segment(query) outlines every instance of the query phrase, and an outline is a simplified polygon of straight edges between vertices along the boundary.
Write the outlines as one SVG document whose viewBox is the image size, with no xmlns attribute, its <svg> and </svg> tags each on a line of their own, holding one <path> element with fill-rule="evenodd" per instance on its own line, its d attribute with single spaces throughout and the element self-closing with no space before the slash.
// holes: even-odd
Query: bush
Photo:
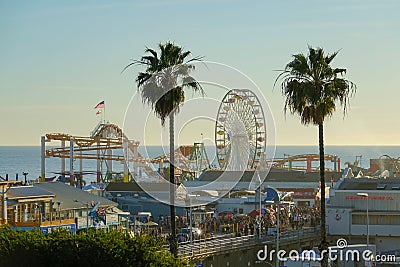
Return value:
<svg viewBox="0 0 400 267">
<path fill-rule="evenodd" d="M 176 258 L 162 247 L 163 243 L 147 236 L 138 236 L 134 238 L 130 238 L 126 233 L 115 231 L 108 232 L 102 231 L 89 231 L 89 233 L 70 233 L 60 229 L 45 235 L 38 231 L 16 231 L 8 227 L 0 229 L 0 266 L 47 266 L 56 267 L 69 266 L 75 267 L 86 266 L 84 267 L 94 266 L 99 267 L 104 266 L 111 267 L 118 266 L 147 267 L 188 266 L 187 262 Z"/>
</svg>

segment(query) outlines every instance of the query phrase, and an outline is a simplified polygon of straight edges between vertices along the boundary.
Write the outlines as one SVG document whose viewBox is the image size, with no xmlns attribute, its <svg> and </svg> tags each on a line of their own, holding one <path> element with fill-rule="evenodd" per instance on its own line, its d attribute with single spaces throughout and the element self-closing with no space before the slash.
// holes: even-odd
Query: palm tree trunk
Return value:
<svg viewBox="0 0 400 267">
<path fill-rule="evenodd" d="M 326 220 L 325 197 L 325 172 L 324 149 L 324 130 L 323 123 L 318 124 L 319 132 L 319 139 L 320 173 L 320 183 L 321 197 L 320 201 L 321 219 L 321 244 L 320 248 L 327 251 L 326 232 Z M 321 265 L 323 267 L 327 267 L 328 265 L 328 259 L 325 254 L 322 260 Z"/>
<path fill-rule="evenodd" d="M 176 228 L 175 219 L 176 215 L 175 208 L 175 193 L 174 160 L 174 115 L 172 111 L 169 116 L 169 120 L 170 148 L 170 162 L 169 167 L 170 171 L 169 175 L 170 183 L 170 189 L 169 187 L 170 193 L 170 207 L 171 227 L 170 248 L 170 252 L 175 256 L 177 256 L 177 249 Z"/>
</svg>

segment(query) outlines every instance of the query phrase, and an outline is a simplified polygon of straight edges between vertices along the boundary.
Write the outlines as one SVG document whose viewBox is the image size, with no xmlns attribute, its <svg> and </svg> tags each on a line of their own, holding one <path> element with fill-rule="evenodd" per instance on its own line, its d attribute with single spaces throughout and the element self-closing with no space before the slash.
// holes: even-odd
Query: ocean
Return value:
<svg viewBox="0 0 400 267">
<path fill-rule="evenodd" d="M 40 146 L 0 146 L 0 176 L 5 177 L 7 173 L 10 180 L 15 180 L 17 175 L 20 180 L 24 178 L 22 172 L 28 172 L 27 179 L 32 180 L 38 178 L 40 174 L 41 163 Z M 339 156 L 341 161 L 341 167 L 343 168 L 345 162 L 354 162 L 358 156 L 359 166 L 369 168 L 369 160 L 372 158 L 378 158 L 383 155 L 387 155 L 397 159 L 400 155 L 400 146 L 325 146 L 325 153 Z M 312 154 L 318 154 L 318 146 L 276 146 L 275 158 L 283 158 L 289 155 Z M 46 158 L 46 177 L 58 176 L 61 169 L 61 160 L 57 158 Z M 148 155 L 153 158 L 163 154 L 162 147 L 153 146 L 155 147 L 147 147 Z M 96 171 L 96 162 L 92 160 L 83 160 L 83 171 Z M 123 172 L 123 165 L 118 162 L 113 162 L 113 171 L 119 172 Z M 215 158 L 215 150 L 211 148 L 207 148 L 208 157 L 212 163 Z M 97 176 L 89 174 L 83 178 L 88 182 L 95 181 Z M 75 163 L 75 170 L 79 172 L 79 159 Z M 66 169 L 69 170 L 69 161 L 67 158 L 66 163 Z M 331 169 L 333 163 L 327 162 L 327 167 Z M 139 152 L 144 153 L 144 148 L 139 146 Z"/>
</svg>

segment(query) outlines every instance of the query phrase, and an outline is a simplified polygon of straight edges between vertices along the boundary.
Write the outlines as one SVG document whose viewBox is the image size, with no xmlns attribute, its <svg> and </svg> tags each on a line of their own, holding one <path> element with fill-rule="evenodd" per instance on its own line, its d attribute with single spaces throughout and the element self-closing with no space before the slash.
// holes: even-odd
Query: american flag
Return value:
<svg viewBox="0 0 400 267">
<path fill-rule="evenodd" d="M 104 101 L 102 101 L 96 105 L 95 108 L 95 109 L 98 108 L 104 108 Z"/>
</svg>

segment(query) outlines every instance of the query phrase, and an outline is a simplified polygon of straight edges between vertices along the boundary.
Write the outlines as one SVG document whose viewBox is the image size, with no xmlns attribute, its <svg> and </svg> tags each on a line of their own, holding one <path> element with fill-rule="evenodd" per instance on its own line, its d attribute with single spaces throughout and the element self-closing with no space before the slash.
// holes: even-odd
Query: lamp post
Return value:
<svg viewBox="0 0 400 267">
<path fill-rule="evenodd" d="M 59 201 L 57 202 L 56 202 L 58 206 L 58 216 L 60 224 L 61 224 L 60 208 L 60 205 L 63 203 Z"/>
<path fill-rule="evenodd" d="M 258 229 L 259 227 L 258 235 L 259 239 L 261 239 L 261 235 L 262 221 L 262 209 L 261 192 L 261 187 L 262 183 L 261 179 L 259 175 L 259 173 L 257 170 L 257 175 L 259 183 L 258 193 L 259 199 L 259 214 Z"/>
<path fill-rule="evenodd" d="M 192 212 L 191 197 L 197 197 L 197 195 L 195 195 L 187 194 L 187 198 L 189 203 L 189 220 L 190 228 L 189 226 L 190 236 L 190 244 L 194 243 L 193 242 L 192 221 Z"/>
<path fill-rule="evenodd" d="M 367 200 L 366 214 L 367 228 L 367 249 L 369 249 L 369 194 L 367 193 L 357 193 L 358 196 L 361 196 L 366 198 Z"/>
<path fill-rule="evenodd" d="M 367 225 L 367 250 L 369 250 L 369 194 L 367 193 L 361 192 L 363 193 L 357 193 L 358 196 L 365 197 L 367 200 L 366 215 L 367 219 L 366 217 Z M 370 258 L 368 264 L 367 266 L 370 266 Z"/>
<path fill-rule="evenodd" d="M 260 207 L 259 214 L 259 227 L 258 225 L 259 231 L 258 231 L 259 233 L 259 239 L 261 239 L 262 225 L 262 211 L 261 196 L 261 185 L 260 183 L 259 192 L 259 209 Z"/>
<path fill-rule="evenodd" d="M 279 221 L 280 205 L 279 206 L 280 202 L 279 195 L 276 199 L 275 197 L 275 202 L 277 206 L 277 232 L 276 247 L 276 251 L 279 251 L 279 240 L 280 236 Z M 277 253 L 276 258 L 276 267 L 280 266 L 279 265 L 279 258 Z"/>
<path fill-rule="evenodd" d="M 74 202 L 80 203 L 86 205 L 86 227 L 85 231 L 86 233 L 88 232 L 89 222 L 89 203 L 86 203 L 79 200 L 74 200 Z"/>
</svg>

